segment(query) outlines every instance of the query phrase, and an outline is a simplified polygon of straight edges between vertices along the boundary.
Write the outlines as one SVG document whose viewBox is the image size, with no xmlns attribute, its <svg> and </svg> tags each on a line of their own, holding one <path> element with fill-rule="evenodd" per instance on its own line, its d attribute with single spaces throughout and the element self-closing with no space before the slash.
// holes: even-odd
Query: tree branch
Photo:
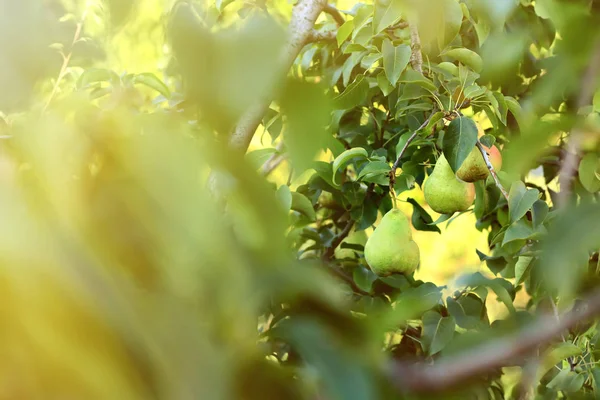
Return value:
<svg viewBox="0 0 600 400">
<path fill-rule="evenodd" d="M 280 141 L 275 147 L 275 151 L 264 163 L 261 168 L 261 174 L 266 177 L 285 159 L 285 156 L 280 153 L 283 148 L 283 141 Z"/>
<path fill-rule="evenodd" d="M 394 361 L 390 370 L 390 378 L 393 384 L 401 391 L 428 393 L 446 390 L 486 374 L 496 369 L 522 361 L 523 357 L 530 353 L 541 345 L 546 345 L 560 337 L 561 333 L 575 326 L 582 321 L 590 319 L 600 315 L 600 289 L 596 289 L 583 300 L 583 307 L 575 308 L 564 314 L 558 322 L 552 312 L 547 312 L 539 316 L 526 327 L 514 334 L 505 336 L 473 347 L 452 358 L 441 358 L 434 364 L 417 363 Z"/>
<path fill-rule="evenodd" d="M 557 201 L 559 207 L 565 206 L 570 196 L 572 180 L 577 170 L 579 148 L 581 144 L 582 134 L 580 127 L 575 127 L 572 131 L 566 148 L 567 152 L 559 172 L 559 178 L 560 190 Z M 600 73 L 600 43 L 598 43 L 591 58 L 586 72 L 583 78 L 576 106 L 578 110 L 586 105 L 591 103 L 596 87 L 597 80 Z"/>
<path fill-rule="evenodd" d="M 311 36 L 316 19 L 323 10 L 326 5 L 325 0 L 299 0 L 293 7 L 291 20 L 289 26 L 288 40 L 284 48 L 279 61 L 279 74 L 273 81 L 271 85 L 271 90 L 267 91 L 271 97 L 272 96 L 285 76 L 301 50 L 308 41 Z M 230 148 L 243 153 L 247 148 L 254 134 L 270 104 L 271 98 L 258 99 L 255 105 L 245 112 L 239 120 L 235 129 L 230 138 L 229 143 Z"/>
<path fill-rule="evenodd" d="M 487 152 L 481 143 L 477 141 L 476 145 L 482 155 L 486 165 L 495 182 L 496 185 L 499 189 L 506 200 L 508 201 L 508 194 L 506 190 L 501 183 L 493 166 L 490 160 Z"/>
<path fill-rule="evenodd" d="M 310 34 L 307 40 L 309 42 L 327 41 L 336 40 L 337 31 L 333 30 L 327 31 L 321 31 L 311 30 Z"/>
<path fill-rule="evenodd" d="M 332 5 L 328 4 L 324 6 L 323 11 L 324 12 L 332 16 L 333 20 L 334 19 L 338 26 L 342 25 L 346 22 L 339 10 Z"/>
<path fill-rule="evenodd" d="M 434 108 L 431 113 L 427 119 L 422 123 L 420 127 L 415 130 L 411 136 L 410 136 L 398 155 L 396 161 L 395 161 L 389 174 L 390 186 L 392 189 L 395 183 L 396 171 L 399 166 L 400 161 L 411 142 L 415 139 L 419 132 L 428 124 L 432 117 L 436 113 Z"/>
<path fill-rule="evenodd" d="M 422 68 L 423 60 L 421 52 L 421 43 L 419 35 L 417 23 L 413 19 L 413 21 L 409 23 L 410 30 L 411 46 L 412 51 L 411 56 L 410 62 L 413 69 L 418 72 L 422 73 Z"/>
</svg>

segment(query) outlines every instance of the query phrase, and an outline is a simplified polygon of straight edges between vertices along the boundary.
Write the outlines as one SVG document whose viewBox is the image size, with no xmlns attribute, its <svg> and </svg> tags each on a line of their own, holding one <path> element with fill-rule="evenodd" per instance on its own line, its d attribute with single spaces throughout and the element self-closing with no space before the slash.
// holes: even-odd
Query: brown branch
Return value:
<svg viewBox="0 0 600 400">
<path fill-rule="evenodd" d="M 416 71 L 422 73 L 422 69 L 423 61 L 421 50 L 421 43 L 419 35 L 417 23 L 414 20 L 409 24 L 410 30 L 411 47 L 412 51 L 410 61 L 412 68 Z"/>
<path fill-rule="evenodd" d="M 321 41 L 327 41 L 336 40 L 337 31 L 333 30 L 327 31 L 320 31 L 312 30 L 307 40 L 307 41 L 311 43 Z"/>
<path fill-rule="evenodd" d="M 328 4 L 324 6 L 323 11 L 324 12 L 328 14 L 334 19 L 338 26 L 342 25 L 346 22 L 339 10 L 332 5 Z"/>
<path fill-rule="evenodd" d="M 589 293 L 583 301 L 583 307 L 575 308 L 564 314 L 558 322 L 552 312 L 547 312 L 539 316 L 526 327 L 514 334 L 509 335 L 475 346 L 451 358 L 440 358 L 435 364 L 415 363 L 397 361 L 393 362 L 389 372 L 392 383 L 401 391 L 429 393 L 447 390 L 500 368 L 522 362 L 524 356 L 530 354 L 539 346 L 548 344 L 560 337 L 561 333 L 575 326 L 582 321 L 588 320 L 600 315 L 600 288 Z"/>
<path fill-rule="evenodd" d="M 265 161 L 261 168 L 261 174 L 266 177 L 285 159 L 285 156 L 281 154 L 283 147 L 283 143 L 281 140 L 275 147 L 276 151 Z"/>
<path fill-rule="evenodd" d="M 506 190 L 501 183 L 493 166 L 490 160 L 487 152 L 481 143 L 477 141 L 476 145 L 482 155 L 486 165 L 492 176 L 496 185 L 501 192 L 505 199 L 508 201 L 508 194 Z"/>
<path fill-rule="evenodd" d="M 432 117 L 436 113 L 434 108 L 431 113 L 427 119 L 422 123 L 420 127 L 415 130 L 411 136 L 410 136 L 398 155 L 396 161 L 395 161 L 389 174 L 390 183 L 390 187 L 393 188 L 395 181 L 396 175 L 396 171 L 399 166 L 400 161 L 407 149 L 410 144 L 416 137 L 421 130 L 428 124 Z"/>
<path fill-rule="evenodd" d="M 577 170 L 578 165 L 578 155 L 583 135 L 579 127 L 575 127 L 572 131 L 566 148 L 567 152 L 566 156 L 563 161 L 559 173 L 560 192 L 558 194 L 557 205 L 561 207 L 565 206 L 570 196 L 572 180 Z M 586 72 L 583 78 L 576 106 L 578 110 L 586 105 L 591 103 L 600 71 L 600 43 L 598 43 L 592 56 Z"/>
</svg>

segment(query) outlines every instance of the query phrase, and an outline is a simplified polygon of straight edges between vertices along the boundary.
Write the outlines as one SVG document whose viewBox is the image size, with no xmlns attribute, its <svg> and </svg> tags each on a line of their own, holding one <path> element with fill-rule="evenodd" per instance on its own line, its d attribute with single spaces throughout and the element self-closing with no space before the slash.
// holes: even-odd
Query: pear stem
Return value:
<svg viewBox="0 0 600 400">
<path fill-rule="evenodd" d="M 435 108 L 427 119 L 422 123 L 420 127 L 415 130 L 411 136 L 410 136 L 398 155 L 396 160 L 393 165 L 389 175 L 390 181 L 390 187 L 394 188 L 393 187 L 395 183 L 396 171 L 399 166 L 400 161 L 411 142 L 415 139 L 419 132 L 428 124 L 432 117 L 435 113 Z"/>
<path fill-rule="evenodd" d="M 481 143 L 477 141 L 476 145 L 482 155 L 486 165 L 495 182 L 496 185 L 499 189 L 506 200 L 508 201 L 508 194 L 507 192 L 501 183 L 493 166 L 490 160 L 487 152 Z"/>
</svg>

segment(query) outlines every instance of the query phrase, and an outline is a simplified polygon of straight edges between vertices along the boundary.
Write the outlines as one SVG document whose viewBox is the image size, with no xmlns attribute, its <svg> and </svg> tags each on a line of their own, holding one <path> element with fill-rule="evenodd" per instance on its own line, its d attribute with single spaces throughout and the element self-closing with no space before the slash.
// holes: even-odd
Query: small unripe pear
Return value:
<svg viewBox="0 0 600 400">
<path fill-rule="evenodd" d="M 486 179 L 489 174 L 489 170 L 480 151 L 476 146 L 471 152 L 457 171 L 456 176 L 460 179 L 466 182 L 474 182 L 479 180 Z M 500 170 L 502 163 L 502 158 L 500 152 L 497 147 L 494 145 L 490 148 L 483 146 L 488 155 L 489 158 L 492 165 L 496 171 Z"/>
<path fill-rule="evenodd" d="M 388 276 L 396 273 L 408 275 L 412 274 L 419 265 L 420 255 L 419 249 L 417 245 L 412 239 L 412 231 L 407 217 L 399 209 L 392 209 L 383 217 L 379 225 L 367 241 L 364 252 L 365 258 L 371 269 L 377 276 Z"/>
<path fill-rule="evenodd" d="M 424 196 L 431 209 L 439 213 L 448 214 L 467 210 L 473 203 L 475 196 L 475 188 L 473 184 L 465 182 L 457 178 L 451 168 L 443 154 L 438 159 L 432 173 L 425 182 L 423 188 Z"/>
</svg>

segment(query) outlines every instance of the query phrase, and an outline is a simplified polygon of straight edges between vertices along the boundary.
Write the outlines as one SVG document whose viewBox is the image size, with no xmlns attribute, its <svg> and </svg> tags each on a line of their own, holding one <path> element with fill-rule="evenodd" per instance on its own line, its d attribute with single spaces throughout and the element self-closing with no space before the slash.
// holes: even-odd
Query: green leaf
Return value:
<svg viewBox="0 0 600 400">
<path fill-rule="evenodd" d="M 478 129 L 474 121 L 467 117 L 460 117 L 455 119 L 450 123 L 445 132 L 443 138 L 443 153 L 454 172 L 458 170 L 464 161 L 472 151 L 477 142 Z"/>
<path fill-rule="evenodd" d="M 589 192 L 594 193 L 600 190 L 600 157 L 595 153 L 587 153 L 581 160 L 579 166 L 579 179 L 583 187 Z"/>
<path fill-rule="evenodd" d="M 344 42 L 350 35 L 353 31 L 354 27 L 354 20 L 347 20 L 343 25 L 339 27 L 336 36 L 338 47 L 341 47 Z"/>
<path fill-rule="evenodd" d="M 582 354 L 582 350 L 577 346 L 571 343 L 567 342 L 562 342 L 557 344 L 552 348 L 546 351 L 541 357 L 542 361 L 540 366 L 538 370 L 538 381 L 553 367 L 561 361 L 569 357 L 573 357 Z"/>
<path fill-rule="evenodd" d="M 438 313 L 434 311 L 428 311 L 422 316 L 423 326 L 422 344 L 427 354 L 433 355 L 441 351 L 453 338 L 456 324 L 453 316 L 443 317 Z"/>
<path fill-rule="evenodd" d="M 410 46 L 402 44 L 395 47 L 389 39 L 385 39 L 382 44 L 383 64 L 385 73 L 388 80 L 394 87 L 396 85 L 401 74 L 408 64 L 411 54 Z"/>
<path fill-rule="evenodd" d="M 286 118 L 286 129 L 283 137 L 293 168 L 298 171 L 303 171 L 311 167 L 318 152 L 326 146 L 328 134 L 326 127 L 330 123 L 331 107 L 331 101 L 326 94 L 324 86 L 317 84 L 301 81 L 293 80 L 286 85 L 285 90 L 280 102 L 282 111 Z"/>
<path fill-rule="evenodd" d="M 377 35 L 386 28 L 396 22 L 402 16 L 403 8 L 403 0 L 377 0 L 373 20 L 373 35 Z"/>
<path fill-rule="evenodd" d="M 287 185 L 281 185 L 276 192 L 276 195 L 278 200 L 282 205 L 284 209 L 284 210 L 288 211 L 291 209 L 292 205 L 292 193 Z"/>
<path fill-rule="evenodd" d="M 542 200 L 537 200 L 532 207 L 532 224 L 534 228 L 539 227 L 544 221 L 549 212 L 549 208 L 547 204 Z"/>
<path fill-rule="evenodd" d="M 427 212 L 417 201 L 411 198 L 407 198 L 407 202 L 411 203 L 413 206 L 413 211 L 411 219 L 414 228 L 421 231 L 429 231 L 441 233 L 440 228 L 432 224 L 433 220 L 431 216 Z"/>
<path fill-rule="evenodd" d="M 474 288 L 481 287 L 488 287 L 496 294 L 499 300 L 503 302 L 510 312 L 514 314 L 515 310 L 513 303 L 513 296 L 509 293 L 508 288 L 509 288 L 514 292 L 512 284 L 502 278 L 490 279 L 485 277 L 480 273 L 478 272 L 473 274 L 464 276 L 458 279 L 458 283 Z"/>
<path fill-rule="evenodd" d="M 256 169 L 260 168 L 277 150 L 274 148 L 262 148 L 264 149 L 259 149 L 251 151 L 246 154 L 244 158 Z"/>
<path fill-rule="evenodd" d="M 355 40 L 357 36 L 372 20 L 372 16 L 374 11 L 373 6 L 369 5 L 362 4 L 356 12 L 356 14 L 353 20 L 354 22 L 354 29 L 352 33 L 352 39 Z M 368 36 L 372 36 L 370 31 Z"/>
<path fill-rule="evenodd" d="M 369 88 L 369 84 L 363 75 L 359 75 L 343 92 L 333 99 L 334 109 L 350 109 L 354 107 L 363 103 L 366 99 L 368 92 Z"/>
<path fill-rule="evenodd" d="M 506 245 L 506 244 L 516 240 L 521 240 L 534 239 L 539 237 L 546 232 L 545 228 L 541 225 L 535 230 L 530 223 L 524 219 L 520 219 L 510 225 L 506 231 L 502 242 L 502 246 Z"/>
<path fill-rule="evenodd" d="M 388 96 L 394 89 L 395 87 L 387 80 L 386 76 L 385 71 L 383 71 L 377 75 L 377 83 L 379 87 L 384 95 L 384 96 Z"/>
<path fill-rule="evenodd" d="M 120 82 L 119 76 L 113 71 L 107 69 L 95 68 L 90 68 L 85 70 L 79 78 L 77 84 L 78 89 L 85 88 L 94 83 L 103 82 L 117 83 Z"/>
<path fill-rule="evenodd" d="M 296 192 L 291 192 L 292 199 L 291 208 L 293 210 L 299 212 L 307 217 L 312 221 L 316 221 L 316 214 L 314 210 L 313 206 L 311 202 L 307 197 L 300 193 Z"/>
<path fill-rule="evenodd" d="M 528 212 L 539 197 L 539 191 L 535 189 L 527 189 L 522 181 L 516 181 L 511 186 L 508 201 L 510 221 L 513 223 L 522 218 Z"/>
<path fill-rule="evenodd" d="M 332 181 L 337 187 L 339 184 L 336 180 L 336 175 L 339 170 L 347 165 L 351 161 L 355 159 L 367 159 L 368 155 L 367 151 L 361 147 L 356 147 L 345 151 L 337 157 L 333 162 L 333 170 Z"/>
<path fill-rule="evenodd" d="M 485 306 L 482 300 L 474 294 L 469 294 L 465 296 L 461 296 L 458 300 L 448 297 L 446 302 L 449 313 L 454 317 L 457 325 L 464 329 L 474 329 L 483 324 L 482 317 L 485 316 Z"/>
<path fill-rule="evenodd" d="M 408 320 L 420 318 L 426 312 L 439 304 L 441 300 L 442 296 L 441 290 L 435 284 L 428 282 L 416 287 L 404 288 L 405 277 L 399 276 L 398 278 L 392 277 L 380 278 L 381 281 L 393 287 L 403 289 L 394 304 L 394 309 L 385 315 L 384 314 L 382 323 L 378 325 L 382 330 L 397 329 L 398 326 L 404 323 Z M 394 282 L 392 278 L 394 278 L 399 281 Z"/>
<path fill-rule="evenodd" d="M 496 108 L 497 114 L 502 123 L 505 125 L 507 124 L 507 119 L 508 107 L 507 103 L 503 94 L 499 92 L 492 92 L 493 97 L 495 98 L 497 102 L 497 106 Z"/>
<path fill-rule="evenodd" d="M 360 265 L 354 269 L 353 274 L 353 279 L 354 281 L 360 289 L 366 292 L 371 292 L 372 285 L 374 281 L 378 279 L 377 275 L 368 269 L 361 265 Z"/>
<path fill-rule="evenodd" d="M 373 65 L 374 64 L 382 58 L 382 54 L 378 52 L 373 52 L 364 57 L 361 61 L 361 67 L 365 69 L 370 69 Z"/>
<path fill-rule="evenodd" d="M 373 182 L 373 178 L 378 177 L 384 177 L 383 183 L 384 185 L 389 184 L 389 178 L 388 174 L 391 168 L 387 162 L 379 161 L 375 161 L 373 162 L 367 163 L 365 167 L 361 169 L 357 179 L 366 181 Z M 380 184 L 381 180 L 376 180 L 375 182 Z"/>
<path fill-rule="evenodd" d="M 533 257 L 527 256 L 520 256 L 515 266 L 515 286 L 517 286 L 521 283 L 526 279 L 526 274 L 530 267 Z"/>
<path fill-rule="evenodd" d="M 467 66 L 477 73 L 481 72 L 483 64 L 482 58 L 478 54 L 471 50 L 464 48 L 455 48 L 442 53 L 443 56 L 446 56 L 454 60 L 458 61 Z"/>
<path fill-rule="evenodd" d="M 158 92 L 163 95 L 167 99 L 171 97 L 170 91 L 164 82 L 162 81 L 155 75 L 151 73 L 142 73 L 134 76 L 133 83 L 138 83 L 146 86 Z"/>
<path fill-rule="evenodd" d="M 494 145 L 496 139 L 495 136 L 488 134 L 484 135 L 479 139 L 479 140 L 483 146 L 490 148 Z"/>
<path fill-rule="evenodd" d="M 402 74 L 399 81 L 405 83 L 414 83 L 428 90 L 432 91 L 436 91 L 437 89 L 433 82 L 417 71 L 410 69 L 406 69 Z"/>
<path fill-rule="evenodd" d="M 564 369 L 559 372 L 546 386 L 550 389 L 563 392 L 570 393 L 575 393 L 580 391 L 585 381 L 585 375 L 571 371 L 568 369 Z"/>
</svg>

